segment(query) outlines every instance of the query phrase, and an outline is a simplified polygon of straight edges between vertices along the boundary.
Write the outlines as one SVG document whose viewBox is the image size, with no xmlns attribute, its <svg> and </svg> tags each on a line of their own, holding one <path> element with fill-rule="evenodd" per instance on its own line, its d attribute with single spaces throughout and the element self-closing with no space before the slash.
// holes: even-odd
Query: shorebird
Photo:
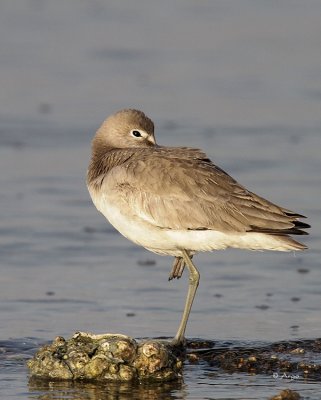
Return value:
<svg viewBox="0 0 321 400">
<path fill-rule="evenodd" d="M 279 206 L 249 191 L 211 161 L 202 150 L 185 147 L 164 147 L 156 144 L 154 133 L 154 124 L 142 111 L 131 109 L 124 109 L 106 119 L 96 133 L 92 142 L 92 155 L 87 174 L 87 185 L 94 205 L 123 236 L 152 252 L 163 255 L 170 255 L 175 257 L 169 279 L 180 278 L 186 265 L 189 272 L 189 285 L 185 306 L 179 328 L 171 344 L 178 345 L 184 343 L 186 326 L 199 282 L 199 273 L 192 260 L 193 255 L 199 252 L 230 248 L 283 251 L 302 250 L 308 247 L 289 236 L 307 234 L 303 229 L 311 227 L 299 220 L 305 216 Z"/>
</svg>

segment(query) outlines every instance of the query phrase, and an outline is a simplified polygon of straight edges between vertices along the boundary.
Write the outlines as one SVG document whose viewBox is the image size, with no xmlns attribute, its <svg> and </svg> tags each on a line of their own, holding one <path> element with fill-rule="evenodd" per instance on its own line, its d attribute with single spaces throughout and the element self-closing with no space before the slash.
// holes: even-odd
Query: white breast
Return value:
<svg viewBox="0 0 321 400">
<path fill-rule="evenodd" d="M 135 215 L 129 216 L 112 202 L 106 194 L 98 194 L 90 191 L 95 206 L 120 233 L 127 238 L 137 244 L 153 251 L 152 249 L 159 249 L 161 253 L 168 254 L 172 254 L 172 252 L 167 253 L 162 251 L 167 249 L 168 244 L 167 231 L 154 226 Z"/>
</svg>

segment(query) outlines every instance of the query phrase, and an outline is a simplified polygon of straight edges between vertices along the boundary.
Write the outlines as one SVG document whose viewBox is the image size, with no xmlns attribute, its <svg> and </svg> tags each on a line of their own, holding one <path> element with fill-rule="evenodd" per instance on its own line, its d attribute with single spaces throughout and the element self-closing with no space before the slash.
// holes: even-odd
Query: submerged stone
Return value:
<svg viewBox="0 0 321 400">
<path fill-rule="evenodd" d="M 278 394 L 269 399 L 271 400 L 299 400 L 302 398 L 299 393 L 290 389 L 286 389 L 284 390 L 283 390 Z"/>
<path fill-rule="evenodd" d="M 126 382 L 135 380 L 142 381 L 168 381 L 177 379 L 181 377 L 182 362 L 175 353 L 175 349 L 168 342 L 155 340 L 137 341 L 130 337 L 118 334 L 104 334 L 98 335 L 81 332 L 77 332 L 68 340 L 58 336 L 51 344 L 43 346 L 28 363 L 32 377 L 38 378 L 62 380 L 116 381 Z"/>
</svg>

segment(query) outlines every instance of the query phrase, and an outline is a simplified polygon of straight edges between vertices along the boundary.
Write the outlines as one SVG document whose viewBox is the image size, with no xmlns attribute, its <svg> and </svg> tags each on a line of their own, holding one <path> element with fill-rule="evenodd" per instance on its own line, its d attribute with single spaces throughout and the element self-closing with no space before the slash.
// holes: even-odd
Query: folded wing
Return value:
<svg viewBox="0 0 321 400">
<path fill-rule="evenodd" d="M 310 226 L 298 220 L 304 216 L 278 206 L 247 190 L 221 169 L 213 164 L 204 153 L 197 149 L 181 148 L 168 148 L 156 147 L 153 151 L 144 149 L 130 153 L 125 161 L 114 167 L 108 174 L 108 179 L 104 180 L 102 190 L 106 190 L 108 197 L 119 196 L 115 193 L 122 193 L 122 198 L 113 198 L 114 202 L 126 202 L 126 209 L 129 214 L 158 227 L 166 229 L 215 230 L 226 232 L 260 232 L 277 235 L 300 234 L 307 234 L 303 229 Z M 121 191 L 112 189 L 122 187 Z"/>
</svg>

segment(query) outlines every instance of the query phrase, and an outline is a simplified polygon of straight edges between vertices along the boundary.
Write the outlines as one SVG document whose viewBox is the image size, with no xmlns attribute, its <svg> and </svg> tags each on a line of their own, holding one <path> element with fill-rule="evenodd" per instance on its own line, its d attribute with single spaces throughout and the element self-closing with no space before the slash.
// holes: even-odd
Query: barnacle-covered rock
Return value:
<svg viewBox="0 0 321 400">
<path fill-rule="evenodd" d="M 269 399 L 272 400 L 299 400 L 302 398 L 299 393 L 290 389 L 284 389 L 278 394 Z"/>
<path fill-rule="evenodd" d="M 68 341 L 59 336 L 50 344 L 40 348 L 34 357 L 27 363 L 33 377 L 49 379 L 74 380 L 115 381 L 131 381 L 135 380 L 166 381 L 177 379 L 181 376 L 180 371 L 182 367 L 182 362 L 174 353 L 174 349 L 169 342 L 152 340 L 138 342 L 128 336 L 117 334 L 104 334 L 98 335 L 81 332 L 76 332 Z"/>
</svg>

